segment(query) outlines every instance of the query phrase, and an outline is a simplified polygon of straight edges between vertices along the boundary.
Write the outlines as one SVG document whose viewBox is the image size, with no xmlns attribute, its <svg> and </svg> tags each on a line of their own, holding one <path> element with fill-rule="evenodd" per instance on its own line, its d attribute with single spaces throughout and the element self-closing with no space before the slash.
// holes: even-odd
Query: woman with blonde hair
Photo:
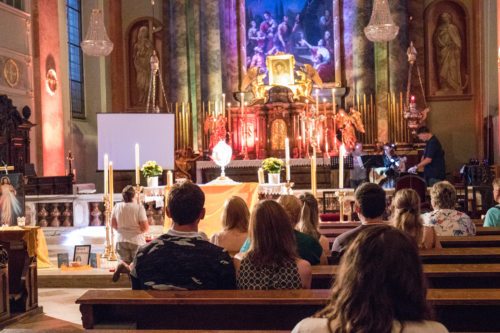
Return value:
<svg viewBox="0 0 500 333">
<path fill-rule="evenodd" d="M 366 332 L 389 333 L 445 333 L 449 331 L 441 324 L 431 320 L 430 310 L 426 298 L 426 284 L 416 244 L 406 233 L 387 225 L 375 225 L 361 230 L 342 257 L 332 289 L 332 295 L 327 306 L 310 318 L 304 319 L 295 326 L 292 333 L 343 333 Z"/>
<path fill-rule="evenodd" d="M 240 196 L 233 196 L 225 201 L 222 216 L 222 222 L 223 230 L 215 234 L 211 237 L 210 242 L 225 249 L 230 253 L 237 253 L 247 238 L 250 212 L 245 201 Z"/>
<path fill-rule="evenodd" d="M 273 200 L 265 200 L 260 202 L 254 207 L 250 219 L 249 235 L 250 239 L 250 247 L 247 252 L 237 254 L 234 261 L 237 277 L 237 284 L 239 289 L 255 289 L 259 290 L 274 289 L 295 289 L 310 288 L 311 282 L 311 265 L 305 260 L 298 257 L 294 232 L 288 217 L 283 207 Z"/>
<path fill-rule="evenodd" d="M 434 184 L 430 190 L 431 200 L 433 211 L 423 214 L 422 217 L 425 225 L 429 225 L 434 226 L 437 236 L 474 236 L 476 232 L 475 226 L 468 215 L 455 209 L 456 205 L 456 191 L 453 185 L 447 181 L 441 181 Z"/>
<path fill-rule="evenodd" d="M 297 230 L 311 236 L 317 240 L 318 240 L 323 250 L 323 255 L 325 258 L 330 254 L 329 240 L 319 232 L 319 211 L 318 202 L 316 198 L 310 193 L 306 192 L 299 197 L 302 203 L 302 206 L 300 218 L 298 225 L 296 227 Z"/>
<path fill-rule="evenodd" d="M 420 214 L 420 198 L 417 192 L 412 189 L 402 189 L 397 191 L 392 201 L 393 214 L 391 219 L 392 225 L 410 235 L 416 242 L 420 249 L 442 248 L 437 236 L 433 226 L 424 226 Z"/>
</svg>

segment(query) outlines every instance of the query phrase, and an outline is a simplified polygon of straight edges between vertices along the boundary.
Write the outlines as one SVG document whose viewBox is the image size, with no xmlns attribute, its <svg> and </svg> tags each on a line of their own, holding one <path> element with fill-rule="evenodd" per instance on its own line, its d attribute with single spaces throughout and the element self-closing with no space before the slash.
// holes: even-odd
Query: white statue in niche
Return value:
<svg viewBox="0 0 500 333">
<path fill-rule="evenodd" d="M 452 21 L 452 14 L 445 12 L 439 16 L 439 23 L 433 36 L 433 41 L 436 52 L 436 57 L 438 69 L 437 74 L 439 87 L 438 94 L 462 94 L 465 87 L 462 83 L 461 63 L 462 43 L 462 37 L 458 28 Z"/>
</svg>

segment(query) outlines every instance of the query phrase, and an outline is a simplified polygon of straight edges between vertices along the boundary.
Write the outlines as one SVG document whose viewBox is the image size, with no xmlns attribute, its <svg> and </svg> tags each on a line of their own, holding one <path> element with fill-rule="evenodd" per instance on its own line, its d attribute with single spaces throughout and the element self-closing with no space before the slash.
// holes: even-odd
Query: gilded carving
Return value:
<svg viewBox="0 0 500 333">
<path fill-rule="evenodd" d="M 11 88 L 15 88 L 18 84 L 20 79 L 20 73 L 19 68 L 16 62 L 12 59 L 7 59 L 4 65 L 3 71 L 3 75 L 6 82 Z"/>
<path fill-rule="evenodd" d="M 278 119 L 274 120 L 271 126 L 271 149 L 274 150 L 284 150 L 285 148 L 285 139 L 287 136 L 287 126 L 284 120 L 282 119 Z"/>
</svg>

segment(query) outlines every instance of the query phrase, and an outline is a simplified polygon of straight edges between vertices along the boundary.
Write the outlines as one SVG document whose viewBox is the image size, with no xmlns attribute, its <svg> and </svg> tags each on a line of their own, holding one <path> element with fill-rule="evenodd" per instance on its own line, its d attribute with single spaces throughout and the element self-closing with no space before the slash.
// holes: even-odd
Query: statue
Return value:
<svg viewBox="0 0 500 333">
<path fill-rule="evenodd" d="M 339 112 L 335 115 L 335 119 L 338 127 L 342 133 L 342 141 L 345 145 L 347 150 L 353 150 L 355 146 L 356 141 L 356 135 L 355 131 L 357 130 L 362 133 L 366 133 L 364 127 L 361 117 L 361 113 L 353 108 L 348 115 L 344 109 L 339 109 Z"/>
<path fill-rule="evenodd" d="M 149 38 L 149 30 L 147 26 L 140 26 L 137 36 L 137 40 L 134 44 L 134 49 L 133 60 L 136 71 L 136 86 L 138 93 L 138 104 L 142 104 L 145 105 L 148 97 L 151 69 L 150 61 L 154 51 L 154 47 L 152 42 Z"/>
<path fill-rule="evenodd" d="M 180 149 L 176 151 L 175 168 L 175 179 L 184 178 L 191 180 L 192 178 L 190 171 L 192 169 L 192 165 L 195 161 L 201 157 L 201 155 L 195 156 L 192 150 L 193 149 L 189 147 L 184 149 Z"/>
<path fill-rule="evenodd" d="M 241 87 L 242 91 L 246 91 L 250 85 L 253 96 L 253 100 L 248 104 L 252 105 L 264 102 L 266 97 L 266 90 L 263 81 L 267 74 L 261 72 L 261 67 L 251 67 L 247 72 L 243 79 Z"/>
<path fill-rule="evenodd" d="M 462 84 L 461 67 L 462 38 L 456 25 L 452 23 L 452 17 L 450 13 L 444 11 L 439 18 L 439 24 L 433 36 L 433 42 L 436 49 L 436 56 L 438 71 L 439 92 L 444 93 L 457 93 L 462 94 L 465 87 Z"/>
<path fill-rule="evenodd" d="M 314 100 L 311 96 L 314 82 L 319 88 L 323 88 L 323 83 L 318 73 L 314 68 L 314 67 L 308 64 L 306 64 L 299 68 L 301 69 L 295 72 L 299 76 L 299 80 L 295 81 L 298 86 L 297 95 L 299 99 L 303 98 L 304 99 L 309 99 L 312 103 Z"/>
</svg>

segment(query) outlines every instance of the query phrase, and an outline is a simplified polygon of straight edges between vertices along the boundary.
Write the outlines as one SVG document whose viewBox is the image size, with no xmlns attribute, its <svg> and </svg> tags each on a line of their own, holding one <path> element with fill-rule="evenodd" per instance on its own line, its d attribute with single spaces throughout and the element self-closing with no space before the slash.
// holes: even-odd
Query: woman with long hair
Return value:
<svg viewBox="0 0 500 333">
<path fill-rule="evenodd" d="M 251 215 L 249 232 L 250 246 L 248 251 L 235 256 L 235 265 L 237 276 L 238 289 L 293 289 L 310 288 L 311 280 L 311 265 L 305 260 L 298 257 L 294 232 L 288 217 L 283 207 L 273 200 L 265 200 L 258 203 L 254 208 Z"/>
<path fill-rule="evenodd" d="M 426 285 L 416 244 L 406 233 L 387 225 L 375 225 L 361 231 L 348 248 L 341 260 L 337 276 L 333 285 L 332 296 L 328 305 L 312 317 L 305 319 L 298 323 L 292 332 L 296 333 L 309 332 L 351 333 L 358 332 L 399 333 L 444 333 L 449 331 L 441 324 L 430 320 L 431 315 L 426 299 Z"/>
<path fill-rule="evenodd" d="M 321 235 L 319 228 L 319 211 L 318 202 L 316 198 L 310 193 L 306 192 L 299 197 L 302 203 L 301 213 L 299 222 L 296 228 L 299 231 L 309 235 L 318 240 L 322 247 L 323 251 L 323 257 L 328 257 L 330 252 L 329 241 L 325 236 Z"/>
<path fill-rule="evenodd" d="M 233 196 L 225 201 L 222 216 L 222 224 L 223 230 L 213 235 L 210 241 L 214 244 L 224 248 L 229 252 L 233 254 L 238 252 L 245 241 L 247 237 L 250 213 L 246 203 L 240 196 Z"/>
<path fill-rule="evenodd" d="M 392 201 L 392 209 L 393 211 L 391 221 L 393 226 L 405 232 L 415 240 L 420 249 L 424 249 L 441 248 L 441 244 L 437 238 L 435 230 L 433 226 L 424 226 L 420 213 L 420 198 L 417 192 L 412 189 L 402 189 L 397 191 Z"/>
</svg>

